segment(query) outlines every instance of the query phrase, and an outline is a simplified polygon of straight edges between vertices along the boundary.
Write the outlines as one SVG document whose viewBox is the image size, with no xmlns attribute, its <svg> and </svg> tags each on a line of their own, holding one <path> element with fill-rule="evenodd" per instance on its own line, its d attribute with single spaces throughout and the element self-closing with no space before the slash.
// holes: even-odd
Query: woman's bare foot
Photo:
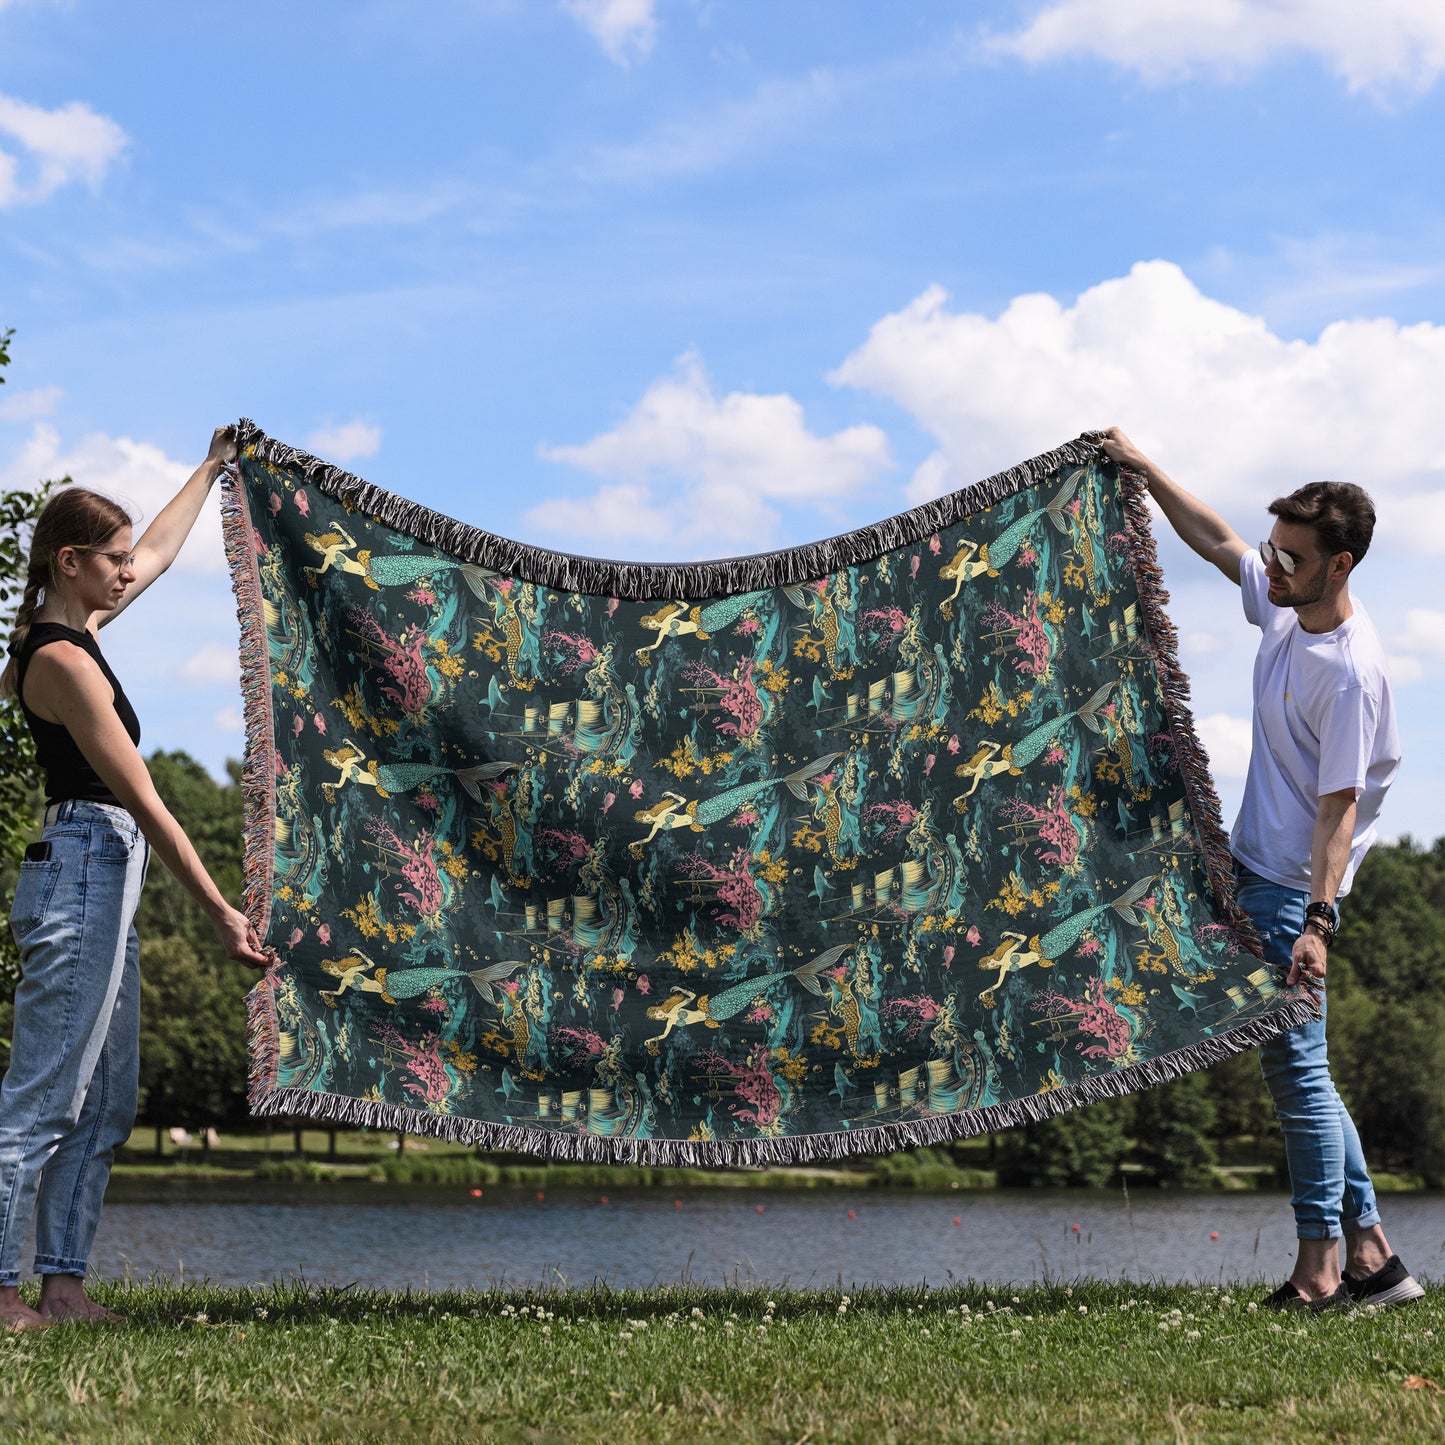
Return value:
<svg viewBox="0 0 1445 1445">
<path fill-rule="evenodd" d="M 91 1300 L 85 1292 L 82 1278 L 72 1275 L 48 1275 L 43 1277 L 38 1311 L 48 1323 L 67 1321 L 94 1323 L 119 1323 L 125 1317 Z"/>
<path fill-rule="evenodd" d="M 48 1328 L 52 1322 L 23 1302 L 16 1287 L 0 1288 L 0 1332 L 13 1333 Z"/>
</svg>

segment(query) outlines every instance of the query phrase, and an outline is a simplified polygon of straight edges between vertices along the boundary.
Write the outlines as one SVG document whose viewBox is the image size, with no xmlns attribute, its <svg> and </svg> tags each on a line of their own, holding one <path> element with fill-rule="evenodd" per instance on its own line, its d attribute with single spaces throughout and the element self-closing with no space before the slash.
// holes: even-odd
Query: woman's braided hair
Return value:
<svg viewBox="0 0 1445 1445">
<path fill-rule="evenodd" d="M 46 589 L 59 586 L 58 553 L 64 548 L 91 549 L 101 547 L 121 528 L 133 524 L 130 515 L 114 501 L 80 486 L 69 485 L 54 493 L 44 506 L 34 525 L 24 592 L 10 635 L 8 650 L 10 655 L 0 679 L 0 699 L 17 695 L 19 684 L 18 659 Z"/>
</svg>

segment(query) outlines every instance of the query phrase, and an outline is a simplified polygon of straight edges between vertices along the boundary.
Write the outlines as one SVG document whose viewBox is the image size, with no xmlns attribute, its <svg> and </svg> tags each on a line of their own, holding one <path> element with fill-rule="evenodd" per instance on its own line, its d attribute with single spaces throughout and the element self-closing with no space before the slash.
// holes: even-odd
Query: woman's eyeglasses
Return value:
<svg viewBox="0 0 1445 1445">
<path fill-rule="evenodd" d="M 133 568 L 136 560 L 136 555 L 133 551 L 127 552 L 112 552 L 89 547 L 75 549 L 99 555 L 109 561 L 118 571 Z"/>
</svg>

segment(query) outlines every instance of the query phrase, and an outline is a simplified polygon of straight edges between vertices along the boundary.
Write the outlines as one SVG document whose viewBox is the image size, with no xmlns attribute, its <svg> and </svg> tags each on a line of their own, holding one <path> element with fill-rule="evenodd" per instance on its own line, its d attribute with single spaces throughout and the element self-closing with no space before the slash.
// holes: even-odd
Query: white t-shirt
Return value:
<svg viewBox="0 0 1445 1445">
<path fill-rule="evenodd" d="M 1399 768 L 1400 750 L 1389 681 L 1381 641 L 1360 600 L 1352 597 L 1353 615 L 1332 631 L 1318 634 L 1304 631 L 1293 608 L 1276 606 L 1267 599 L 1268 581 L 1262 560 L 1252 550 L 1241 557 L 1241 591 L 1245 616 L 1263 632 L 1254 667 L 1252 750 L 1242 805 L 1231 836 L 1232 855 L 1258 875 L 1286 887 L 1309 891 L 1312 843 L 1319 796 L 1353 787 L 1357 794 L 1352 851 L 1338 894 L 1348 893 L 1357 867 L 1376 836 L 1376 823 L 1383 799 Z"/>
</svg>

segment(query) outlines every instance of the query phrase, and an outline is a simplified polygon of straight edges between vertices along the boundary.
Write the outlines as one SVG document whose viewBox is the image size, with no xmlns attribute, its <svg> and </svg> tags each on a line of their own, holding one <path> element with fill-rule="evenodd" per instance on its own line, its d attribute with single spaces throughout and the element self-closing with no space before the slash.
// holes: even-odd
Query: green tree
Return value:
<svg viewBox="0 0 1445 1445">
<path fill-rule="evenodd" d="M 7 918 L 22 851 L 38 829 L 43 783 L 35 759 L 34 746 L 17 699 L 0 700 L 0 905 Z M 0 493 L 0 637 L 7 639 L 24 589 L 31 524 L 56 483 L 46 481 L 31 491 L 18 490 Z M 8 928 L 0 927 L 0 1062 L 7 1063 L 13 991 L 18 978 L 19 960 Z M 14 330 L 0 331 L 0 385 L 6 384 L 3 371 L 10 361 L 9 345 Z"/>
<path fill-rule="evenodd" d="M 1343 924 L 1330 960 L 1329 1025 L 1335 1080 L 1355 1119 L 1368 1160 L 1389 1169 L 1418 1173 L 1433 1185 L 1445 1184 L 1445 953 L 1445 837 L 1426 850 L 1407 837 L 1394 844 L 1376 846 L 1367 857 L 1341 910 Z"/>
<path fill-rule="evenodd" d="M 182 827 L 223 895 L 235 902 L 240 899 L 243 876 L 244 801 L 239 784 L 240 764 L 228 762 L 228 781 L 219 784 L 201 764 L 183 751 L 157 751 L 147 759 L 147 766 L 160 796 Z M 200 958 L 220 964 L 225 957 L 207 915 L 164 867 L 155 862 L 149 871 L 136 923 L 142 937 L 182 936 Z M 237 977 L 248 977 L 250 973 L 238 969 Z"/>
<path fill-rule="evenodd" d="M 143 943 L 143 1122 L 157 1126 L 222 1127 L 244 1120 L 247 1071 L 244 994 L 256 978 L 253 972 L 227 959 L 205 913 L 162 865 L 152 864 L 136 920 Z M 146 762 L 159 794 L 187 834 L 223 895 L 238 900 L 242 886 L 244 803 L 239 784 L 240 764 L 228 763 L 228 781 L 221 783 L 184 751 L 156 751 Z"/>
<path fill-rule="evenodd" d="M 234 984 L 214 963 L 198 957 L 184 937 L 175 936 L 141 941 L 142 1004 L 140 1121 L 154 1126 L 226 1127 L 246 1118 L 245 1086 L 247 1075 L 244 1000 Z"/>
<path fill-rule="evenodd" d="M 1206 1074 L 1194 1073 L 1142 1092 L 1138 1097 L 1134 1125 L 1135 1145 L 1132 1158 L 1145 1170 L 1145 1177 L 1156 1185 L 1203 1186 L 1213 1182 L 1217 1155 L 1212 1136 L 1215 1126 L 1215 1107 Z"/>
<path fill-rule="evenodd" d="M 999 1184 L 1008 1187 L 1072 1186 L 1077 1187 L 1104 1187 L 1115 1180 L 1126 1152 L 1128 1128 L 1135 1107 L 1133 1099 L 1108 1099 L 1054 1118 L 1013 1130 L 1000 1138 L 996 1160 Z"/>
</svg>

